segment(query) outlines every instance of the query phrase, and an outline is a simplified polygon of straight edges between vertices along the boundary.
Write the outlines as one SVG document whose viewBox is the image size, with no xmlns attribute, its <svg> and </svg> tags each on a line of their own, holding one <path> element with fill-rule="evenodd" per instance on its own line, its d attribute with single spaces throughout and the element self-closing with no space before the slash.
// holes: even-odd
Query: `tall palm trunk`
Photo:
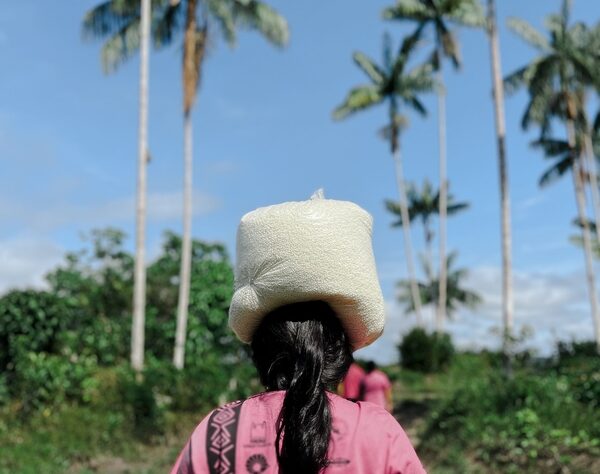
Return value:
<svg viewBox="0 0 600 474">
<path fill-rule="evenodd" d="M 600 195 L 599 188 L 597 167 L 595 154 L 594 153 L 592 140 L 590 136 L 590 132 L 586 129 L 585 136 L 585 155 L 587 159 L 590 185 L 591 192 L 594 211 L 594 216 L 597 228 L 600 226 Z M 596 231 L 597 243 L 600 244 L 600 232 Z"/>
<path fill-rule="evenodd" d="M 179 286 L 176 335 L 173 361 L 175 368 L 182 369 L 184 365 L 186 332 L 187 326 L 190 287 L 192 246 L 191 238 L 192 216 L 192 164 L 193 160 L 192 137 L 193 130 L 191 114 L 198 84 L 200 66 L 204 49 L 205 30 L 202 30 L 201 44 L 198 37 L 196 14 L 197 0 L 187 0 L 186 25 L 184 40 L 183 63 L 182 67 L 184 118 L 184 169 L 183 192 L 183 229 Z"/>
<path fill-rule="evenodd" d="M 581 156 L 574 156 L 572 171 L 579 219 L 582 224 L 582 233 L 588 290 L 594 327 L 594 336 L 598 351 L 600 351 L 600 315 L 598 311 L 598 304 L 592 258 L 592 251 L 589 225 L 586 216 L 586 211 L 585 194 L 582 176 Z M 575 150 L 575 131 L 574 124 L 571 118 L 567 118 L 567 131 L 569 144 L 571 149 Z"/>
<path fill-rule="evenodd" d="M 442 332 L 446 314 L 447 286 L 446 251 L 447 198 L 447 171 L 446 148 L 446 124 L 445 101 L 445 93 L 442 74 L 440 70 L 437 75 L 441 85 L 438 95 L 438 122 L 439 144 L 439 179 L 440 181 L 439 202 L 439 297 L 436 318 L 436 331 Z"/>
<path fill-rule="evenodd" d="M 487 31 L 489 36 L 495 112 L 495 123 L 497 139 L 501 212 L 502 277 L 502 311 L 504 331 L 503 344 L 506 354 L 512 334 L 513 324 L 512 260 L 511 251 L 512 242 L 511 229 L 510 200 L 509 195 L 505 137 L 506 135 L 504 105 L 504 93 L 501 69 L 500 50 L 496 23 L 495 0 L 488 0 L 488 20 Z"/>
<path fill-rule="evenodd" d="M 183 201 L 183 232 L 181 256 L 180 281 L 177 314 L 177 322 L 175 347 L 173 364 L 176 368 L 182 369 L 184 365 L 186 331 L 187 325 L 190 287 L 191 261 L 192 193 L 192 164 L 193 166 L 192 135 L 193 130 L 192 123 L 191 114 L 186 114 L 184 118 L 184 178 Z"/>
<path fill-rule="evenodd" d="M 146 283 L 145 254 L 146 202 L 148 148 L 147 139 L 148 117 L 148 85 L 150 25 L 151 6 L 149 0 L 141 0 L 140 74 L 139 115 L 137 196 L 136 203 L 136 247 L 134 273 L 134 291 L 131 342 L 131 364 L 134 370 L 139 372 L 143 369 L 144 361 L 144 337 L 145 315 Z"/>
<path fill-rule="evenodd" d="M 424 236 L 426 247 L 426 252 L 427 264 L 429 269 L 431 273 L 431 278 L 434 279 L 433 270 L 433 259 L 432 236 L 432 232 L 429 226 L 429 219 L 426 217 L 423 222 Z"/>
<path fill-rule="evenodd" d="M 400 152 L 400 146 L 392 146 L 393 150 L 392 152 L 395 165 L 396 173 L 397 186 L 399 194 L 400 206 L 403 232 L 404 236 L 404 244 L 412 298 L 418 325 L 420 328 L 423 324 L 421 310 L 421 300 L 419 290 L 417 285 L 413 258 L 413 254 L 410 230 L 410 220 L 407 205 L 407 199 Z"/>
</svg>

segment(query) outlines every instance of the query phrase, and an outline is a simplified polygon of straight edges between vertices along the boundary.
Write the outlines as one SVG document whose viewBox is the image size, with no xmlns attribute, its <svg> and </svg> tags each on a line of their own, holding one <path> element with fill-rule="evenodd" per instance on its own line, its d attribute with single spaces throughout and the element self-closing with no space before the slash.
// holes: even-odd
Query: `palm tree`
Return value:
<svg viewBox="0 0 600 474">
<path fill-rule="evenodd" d="M 446 313 L 450 318 L 461 307 L 472 309 L 476 308 L 482 301 L 481 297 L 475 292 L 463 287 L 463 281 L 468 275 L 468 271 L 463 268 L 453 269 L 457 254 L 454 252 L 448 255 L 446 263 L 448 270 L 447 276 L 448 280 L 446 306 Z M 434 305 L 436 308 L 439 303 L 439 282 L 430 266 L 423 259 L 422 264 L 424 272 L 427 278 L 425 282 L 419 282 L 419 289 L 422 301 L 426 305 Z M 414 306 L 410 297 L 408 281 L 400 281 L 398 285 L 399 289 L 398 300 L 405 305 L 405 311 L 409 313 L 414 311 Z M 442 332 L 443 327 L 436 327 L 436 332 Z"/>
<path fill-rule="evenodd" d="M 550 34 L 550 41 L 522 19 L 512 19 L 509 24 L 516 33 L 542 53 L 534 60 L 505 78 L 505 85 L 509 93 L 523 87 L 527 88 L 529 95 L 529 101 L 522 119 L 522 128 L 527 129 L 530 124 L 534 123 L 540 126 L 542 140 L 547 139 L 550 132 L 553 118 L 559 118 L 565 122 L 567 135 L 567 143 L 570 150 L 570 167 L 572 174 L 579 219 L 583 224 L 582 233 L 589 298 L 594 325 L 596 342 L 600 351 L 600 320 L 592 259 L 592 253 L 589 226 L 587 225 L 585 195 L 583 183 L 583 159 L 578 145 L 577 120 L 585 106 L 582 102 L 582 90 L 587 87 L 593 87 L 596 91 L 600 91 L 600 61 L 596 51 L 590 45 L 598 44 L 594 38 L 595 33 L 580 22 L 569 28 L 570 0 L 564 0 L 561 13 L 548 17 L 547 24 Z"/>
<path fill-rule="evenodd" d="M 438 90 L 438 114 L 440 191 L 439 208 L 439 235 L 440 301 L 437 310 L 437 319 L 444 319 L 445 315 L 446 283 L 446 244 L 447 188 L 445 89 L 443 85 L 442 62 L 443 58 L 449 59 L 457 70 L 461 63 L 459 43 L 456 37 L 450 29 L 449 23 L 462 26 L 481 27 L 485 23 L 483 13 L 478 0 L 397 0 L 395 5 L 384 9 L 382 18 L 390 20 L 407 20 L 417 23 L 415 34 L 419 39 L 428 26 L 432 28 L 434 35 L 434 48 L 430 61 L 437 74 L 437 78 L 441 86 Z"/>
<path fill-rule="evenodd" d="M 410 108 L 422 116 L 426 116 L 426 109 L 419 98 L 420 94 L 434 90 L 436 84 L 431 74 L 432 70 L 431 65 L 427 64 L 408 70 L 407 63 L 416 49 L 418 38 L 414 35 L 405 38 L 402 42 L 398 54 L 393 56 L 390 35 L 384 34 L 383 65 L 379 65 L 362 53 L 358 52 L 354 53 L 353 58 L 358 67 L 367 75 L 372 83 L 352 88 L 343 102 L 333 112 L 333 118 L 338 121 L 355 113 L 383 103 L 387 103 L 389 123 L 385 126 L 383 135 L 389 142 L 396 169 L 396 178 L 402 217 L 406 224 L 403 228 L 405 251 L 412 296 L 418 325 L 422 324 L 420 299 L 415 277 L 410 230 L 410 219 L 408 214 L 406 192 L 403 174 L 399 140 L 401 129 L 408 121 L 399 111 L 401 105 Z"/>
<path fill-rule="evenodd" d="M 508 343 L 512 339 L 513 313 L 512 268 L 512 242 L 510 208 L 506 151 L 506 133 L 504 103 L 504 89 L 502 79 L 502 73 L 499 40 L 496 19 L 495 0 L 487 0 L 487 32 L 489 40 L 493 87 L 493 91 L 498 158 L 501 216 L 502 274 L 502 317 L 504 329 L 503 334 L 503 351 L 508 354 Z"/>
<path fill-rule="evenodd" d="M 171 45 L 182 36 L 183 43 L 182 79 L 183 83 L 184 146 L 183 240 L 174 363 L 177 368 L 183 367 L 189 293 L 191 258 L 192 178 L 192 110 L 199 85 L 209 37 L 213 31 L 220 34 L 231 47 L 236 44 L 236 28 L 243 27 L 258 31 L 271 43 L 278 46 L 287 44 L 289 34 L 286 20 L 268 5 L 258 0 L 153 0 L 154 8 L 152 31 L 154 46 L 158 49 Z M 113 71 L 124 61 L 128 59 L 139 46 L 139 7 L 136 0 L 108 0 L 88 12 L 84 21 L 84 32 L 94 37 L 107 38 L 102 50 L 102 59 L 106 70 Z"/>
<path fill-rule="evenodd" d="M 412 223 L 417 219 L 421 221 L 423 228 L 426 251 L 427 264 L 429 268 L 433 268 L 433 256 L 432 246 L 434 233 L 431 227 L 431 219 L 439 213 L 440 190 L 435 190 L 429 181 L 425 180 L 420 190 L 412 184 L 407 185 L 407 202 L 409 219 Z M 392 223 L 392 227 L 401 227 L 403 222 L 401 208 L 397 201 L 389 200 L 385 200 L 386 209 L 395 216 L 397 220 Z M 469 204 L 465 202 L 455 202 L 452 195 L 448 192 L 447 199 L 447 214 L 450 216 L 468 208 Z"/>
<path fill-rule="evenodd" d="M 136 199 L 136 240 L 134 273 L 133 312 L 131 338 L 131 350 L 130 361 L 133 369 L 139 372 L 143 369 L 144 361 L 144 338 L 146 287 L 145 246 L 147 171 L 147 165 L 149 156 L 147 135 L 148 125 L 148 83 L 151 6 L 150 0 L 132 1 L 127 5 L 122 2 L 113 6 L 120 14 L 129 15 L 130 11 L 138 12 L 135 19 L 136 31 L 135 35 L 122 34 L 114 38 L 111 46 L 103 50 L 103 64 L 105 73 L 110 71 L 116 43 L 122 44 L 127 40 L 136 42 L 136 49 L 140 48 L 140 81 L 139 104 L 138 159 L 138 165 Z M 100 31 L 106 29 L 108 25 L 100 22 L 100 18 L 91 19 L 88 12 L 84 21 L 84 36 L 89 34 L 92 28 Z M 105 13 L 110 9 L 110 5 L 104 4 L 100 7 Z M 91 21 L 97 22 L 92 26 Z"/>
</svg>

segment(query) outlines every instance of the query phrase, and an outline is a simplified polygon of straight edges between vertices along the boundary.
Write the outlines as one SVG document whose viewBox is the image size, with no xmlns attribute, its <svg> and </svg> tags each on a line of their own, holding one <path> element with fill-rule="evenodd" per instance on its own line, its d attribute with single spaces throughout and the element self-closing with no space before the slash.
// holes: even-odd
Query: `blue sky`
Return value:
<svg viewBox="0 0 600 474">
<path fill-rule="evenodd" d="M 383 107 L 335 124 L 329 115 L 351 87 L 366 80 L 350 59 L 353 51 L 360 50 L 379 61 L 383 31 L 389 31 L 398 43 L 410 26 L 380 21 L 380 11 L 392 0 L 271 1 L 288 19 L 291 31 L 290 46 L 284 50 L 274 49 L 255 33 L 243 32 L 234 51 L 216 39 L 206 64 L 195 112 L 195 200 L 194 237 L 225 242 L 233 254 L 237 222 L 245 212 L 266 204 L 307 198 L 316 188 L 324 187 L 327 197 L 355 201 L 374 215 L 374 246 L 384 293 L 388 301 L 390 324 L 385 337 L 366 354 L 383 360 L 394 357 L 393 341 L 410 323 L 394 302 L 394 283 L 406 274 L 401 233 L 392 228 L 382 200 L 396 196 L 393 168 L 387 145 L 375 136 L 386 117 Z M 99 57 L 100 42 L 82 42 L 80 26 L 84 14 L 97 1 L 38 2 L 25 0 L 0 3 L 0 56 L 4 64 L 0 76 L 0 289 L 41 283 L 43 273 L 59 261 L 64 251 L 81 247 L 80 232 L 112 224 L 132 234 L 137 136 L 138 62 L 135 58 L 111 76 L 102 75 Z M 496 337 L 489 330 L 499 322 L 499 206 L 488 44 L 482 31 L 459 31 L 464 64 L 459 74 L 446 67 L 450 188 L 458 199 L 469 201 L 472 208 L 449 222 L 449 248 L 458 251 L 460 264 L 471 269 L 470 285 L 481 292 L 487 302 L 476 312 L 462 311 L 450 328 L 462 345 L 495 345 Z M 585 298 L 582 253 L 568 243 L 575 206 L 570 178 L 541 191 L 536 183 L 546 164 L 539 153 L 528 146 L 535 133 L 523 134 L 518 123 L 527 97 L 522 93 L 507 99 L 508 154 L 512 204 L 514 259 L 517 284 L 516 322 L 534 327 L 533 343 L 544 349 L 556 337 L 592 337 L 592 325 Z M 182 178 L 182 140 L 180 52 L 179 46 L 151 55 L 150 102 L 150 147 L 153 159 L 149 167 L 150 222 L 148 228 L 149 253 L 156 256 L 164 229 L 180 230 L 180 193 Z M 414 116 L 402 140 L 406 178 L 419 183 L 426 177 L 437 183 L 436 101 L 433 96 L 426 100 L 430 113 L 428 120 Z M 531 60 L 536 52 L 506 29 L 507 16 L 520 16 L 541 29 L 544 16 L 559 9 L 560 0 L 528 1 L 505 0 L 498 2 L 503 69 L 505 74 Z M 575 0 L 573 16 L 591 23 L 598 20 L 600 11 L 593 0 Z M 423 247 L 419 228 L 413 231 L 416 247 Z"/>
</svg>

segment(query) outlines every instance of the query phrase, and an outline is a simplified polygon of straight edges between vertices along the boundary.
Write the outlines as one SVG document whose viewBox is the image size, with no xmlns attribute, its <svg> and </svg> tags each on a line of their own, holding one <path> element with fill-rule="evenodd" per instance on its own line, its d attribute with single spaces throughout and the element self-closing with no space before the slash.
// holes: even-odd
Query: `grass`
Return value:
<svg viewBox="0 0 600 474">
<path fill-rule="evenodd" d="M 175 460 L 185 441 L 203 415 L 196 413 L 165 413 L 165 432 L 150 437 L 143 441 L 135 437 L 127 416 L 122 413 L 98 410 L 98 407 L 66 406 L 55 412 L 44 411 L 22 421 L 6 409 L 2 414 L 0 425 L 0 473 L 37 474 L 41 472 L 89 473 L 162 473 L 167 472 Z"/>
</svg>

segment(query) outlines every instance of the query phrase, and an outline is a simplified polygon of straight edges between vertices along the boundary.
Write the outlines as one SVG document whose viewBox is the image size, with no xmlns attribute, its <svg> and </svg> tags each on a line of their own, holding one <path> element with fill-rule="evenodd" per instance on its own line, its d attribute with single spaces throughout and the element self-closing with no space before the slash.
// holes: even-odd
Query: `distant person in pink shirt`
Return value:
<svg viewBox="0 0 600 474">
<path fill-rule="evenodd" d="M 392 412 L 393 408 L 392 395 L 392 388 L 391 383 L 386 374 L 379 370 L 374 362 L 371 361 L 366 364 L 366 373 L 361 382 L 361 400 L 373 403 L 385 409 L 389 412 Z"/>
<path fill-rule="evenodd" d="M 353 362 L 353 351 L 372 343 L 382 334 L 385 320 L 385 307 L 376 271 L 371 239 L 372 217 L 354 203 L 325 199 L 320 190 L 308 201 L 292 202 L 261 208 L 244 215 L 238 229 L 234 295 L 230 304 L 229 324 L 240 340 L 250 344 L 253 362 L 265 391 L 248 399 L 231 403 L 212 411 L 202 420 L 183 448 L 170 473 L 179 474 L 421 474 L 425 472 L 406 434 L 390 413 L 375 404 L 363 402 L 354 403 L 334 393 Z"/>
<path fill-rule="evenodd" d="M 347 399 L 354 402 L 358 401 L 360 398 L 360 389 L 362 380 L 365 374 L 365 372 L 357 363 L 353 362 L 350 367 L 343 381 L 342 396 Z"/>
</svg>

